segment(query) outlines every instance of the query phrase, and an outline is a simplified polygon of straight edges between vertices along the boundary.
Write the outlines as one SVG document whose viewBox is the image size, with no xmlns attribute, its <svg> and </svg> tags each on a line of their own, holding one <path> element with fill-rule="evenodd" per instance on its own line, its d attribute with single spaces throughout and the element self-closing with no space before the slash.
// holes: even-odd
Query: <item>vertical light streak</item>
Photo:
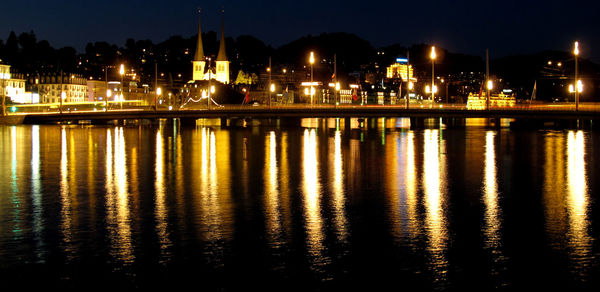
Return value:
<svg viewBox="0 0 600 292">
<path fill-rule="evenodd" d="M 168 213 L 165 201 L 165 192 L 164 169 L 164 152 L 163 139 L 161 133 L 161 129 L 159 128 L 156 133 L 155 174 L 155 215 L 157 236 L 159 240 L 161 259 L 161 261 L 167 260 L 168 254 L 168 249 L 171 244 L 169 237 L 167 221 Z"/>
<path fill-rule="evenodd" d="M 445 282 L 448 263 L 446 257 L 446 247 L 448 238 L 446 218 L 444 213 L 446 176 L 445 162 L 440 151 L 441 146 L 438 137 L 438 130 L 426 130 L 424 134 L 425 135 L 424 148 L 424 199 L 426 215 L 425 218 L 425 225 L 428 241 L 428 245 L 427 249 L 430 255 L 430 264 L 435 276 L 435 282 Z"/>
<path fill-rule="evenodd" d="M 498 250 L 501 244 L 500 233 L 501 224 L 500 219 L 500 212 L 498 202 L 498 190 L 496 169 L 495 146 L 495 135 L 493 131 L 489 131 L 486 133 L 484 177 L 484 189 L 485 219 L 485 225 L 484 232 L 486 240 L 486 248 L 494 250 Z"/>
<path fill-rule="evenodd" d="M 60 171 L 60 185 L 61 207 L 61 222 L 60 227 L 63 239 L 62 238 L 63 249 L 67 254 L 67 258 L 70 260 L 73 254 L 72 240 L 73 242 L 71 215 L 71 207 L 69 195 L 70 194 L 68 179 L 68 166 L 66 129 L 63 125 L 61 128 L 61 148 Z"/>
<path fill-rule="evenodd" d="M 36 258 L 39 263 L 43 263 L 45 254 L 44 248 L 43 227 L 44 225 L 42 199 L 42 191 L 40 169 L 40 150 L 39 127 L 38 125 L 33 125 L 31 129 L 31 181 L 33 213 L 32 231 L 33 231 L 36 248 Z"/>
<path fill-rule="evenodd" d="M 592 240 L 588 232 L 589 225 L 588 212 L 588 202 L 587 179 L 585 165 L 585 143 L 582 130 L 575 133 L 571 130 L 568 134 L 567 150 L 567 194 L 566 203 L 567 207 L 569 231 L 567 235 L 571 260 L 573 271 L 581 275 L 585 275 L 590 266 L 593 264 L 594 259 L 591 255 L 592 245 Z"/>
<path fill-rule="evenodd" d="M 265 166 L 264 170 L 265 192 L 265 206 L 267 234 L 270 246 L 276 248 L 281 244 L 280 235 L 281 237 L 280 207 L 279 200 L 278 179 L 277 158 L 276 148 L 277 150 L 276 137 L 275 132 L 271 131 L 268 136 L 265 137 Z"/>
<path fill-rule="evenodd" d="M 315 129 L 305 129 L 303 140 L 303 176 L 302 187 L 304 198 L 305 220 L 305 229 L 307 233 L 307 241 L 308 255 L 313 265 L 313 268 L 318 270 L 326 261 L 323 254 L 324 250 L 323 242 L 324 238 L 320 205 L 321 193 L 318 175 L 319 172 L 317 154 L 318 148 Z"/>
<path fill-rule="evenodd" d="M 347 232 L 347 223 L 345 211 L 345 204 L 344 177 L 341 143 L 341 133 L 338 129 L 335 133 L 333 144 L 334 148 L 333 157 L 333 168 L 332 178 L 333 198 L 334 220 L 337 236 L 339 241 L 345 241 L 348 235 Z"/>
</svg>

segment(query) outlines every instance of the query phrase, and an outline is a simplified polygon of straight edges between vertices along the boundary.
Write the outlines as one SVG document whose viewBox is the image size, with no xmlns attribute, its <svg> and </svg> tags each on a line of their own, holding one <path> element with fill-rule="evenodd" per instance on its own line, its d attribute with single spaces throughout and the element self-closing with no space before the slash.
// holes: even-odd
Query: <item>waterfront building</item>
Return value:
<svg viewBox="0 0 600 292">
<path fill-rule="evenodd" d="M 514 107 L 516 103 L 516 97 L 512 94 L 506 94 L 503 92 L 499 94 L 490 94 L 490 99 L 489 103 L 490 107 Z M 470 93 L 467 100 L 467 109 L 482 110 L 486 109 L 486 92 L 482 91 L 481 93 L 477 94 Z"/>
<path fill-rule="evenodd" d="M 25 90 L 25 79 L 23 79 L 21 75 L 15 74 L 11 74 L 10 69 L 11 65 L 0 64 L 0 95 L 10 98 L 11 101 L 15 103 L 31 103 L 36 100 L 34 100 L 31 93 L 27 94 Z"/>
<path fill-rule="evenodd" d="M 85 102 L 88 98 L 87 80 L 80 75 L 76 74 L 66 74 L 55 73 L 51 74 L 37 76 L 35 84 L 39 93 L 41 103 L 59 103 L 61 95 L 64 103 L 81 102 Z"/>
<path fill-rule="evenodd" d="M 108 85 L 106 81 L 94 80 L 88 80 L 86 81 L 87 89 L 87 101 L 90 102 L 106 101 L 107 99 L 107 89 L 108 89 L 107 85 Z"/>
</svg>

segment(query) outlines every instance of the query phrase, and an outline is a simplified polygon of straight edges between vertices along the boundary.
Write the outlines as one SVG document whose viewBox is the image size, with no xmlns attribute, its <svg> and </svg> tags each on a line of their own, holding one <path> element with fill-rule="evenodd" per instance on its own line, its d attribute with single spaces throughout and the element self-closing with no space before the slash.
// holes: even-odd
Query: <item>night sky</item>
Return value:
<svg viewBox="0 0 600 292">
<path fill-rule="evenodd" d="M 81 52 L 87 42 L 102 41 L 123 45 L 127 38 L 148 39 L 159 42 L 173 35 L 188 37 L 196 33 L 197 8 L 201 6 L 203 13 L 203 31 L 219 31 L 221 6 L 226 9 L 226 36 L 235 37 L 245 34 L 256 36 L 268 44 L 276 47 L 305 35 L 339 31 L 353 33 L 371 42 L 375 47 L 398 43 L 403 44 L 424 43 L 435 44 L 455 52 L 483 55 L 485 48 L 489 47 L 491 58 L 507 55 L 533 53 L 544 50 L 570 50 L 575 38 L 581 42 L 582 56 L 600 63 L 600 1 L 526 1 L 478 1 L 472 0 L 438 1 L 328 0 L 281 1 L 273 0 L 239 1 L 194 1 L 172 0 L 168 1 L 148 0 L 119 1 L 115 0 L 91 1 L 65 0 L 46 1 L 34 0 L 4 1 L 0 13 L 0 39 L 6 40 L 11 29 L 17 33 L 33 30 L 39 39 L 46 39 L 55 47 L 72 46 Z"/>
</svg>

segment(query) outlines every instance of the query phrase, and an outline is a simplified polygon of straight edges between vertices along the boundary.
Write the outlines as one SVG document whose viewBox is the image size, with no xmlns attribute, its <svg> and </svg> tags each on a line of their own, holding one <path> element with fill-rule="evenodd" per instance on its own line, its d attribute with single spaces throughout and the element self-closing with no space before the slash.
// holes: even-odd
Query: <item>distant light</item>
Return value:
<svg viewBox="0 0 600 292">
<path fill-rule="evenodd" d="M 414 87 L 414 84 L 411 80 L 408 85 L 408 86 L 411 91 Z"/>
<path fill-rule="evenodd" d="M 211 93 L 215 93 L 215 87 L 213 84 L 210 89 Z"/>
<path fill-rule="evenodd" d="M 404 64 L 408 63 L 408 58 L 396 58 L 396 63 L 399 63 Z"/>
<path fill-rule="evenodd" d="M 304 93 L 305 95 L 309 95 L 309 89 L 307 88 L 305 88 Z"/>
<path fill-rule="evenodd" d="M 170 106 L 169 105 L 168 110 L 172 110 L 172 106 Z"/>
<path fill-rule="evenodd" d="M 583 85 L 581 80 L 578 80 L 577 83 L 577 90 L 580 94 L 583 90 Z"/>
<path fill-rule="evenodd" d="M 270 91 L 273 92 L 275 91 L 275 84 L 272 83 L 270 86 Z"/>
<path fill-rule="evenodd" d="M 159 97 L 162 93 L 162 91 L 161 87 L 158 87 L 156 90 L 157 97 L 158 95 Z"/>
<path fill-rule="evenodd" d="M 13 113 L 17 111 L 17 108 L 14 106 L 11 107 L 11 112 L 13 112 Z"/>
<path fill-rule="evenodd" d="M 574 55 L 578 56 L 580 51 L 579 50 L 579 44 L 577 40 L 574 45 L 574 52 L 573 50 Z"/>
<path fill-rule="evenodd" d="M 112 95 L 112 91 L 109 89 L 107 89 L 107 94 L 106 92 L 107 97 L 111 97 Z"/>
<path fill-rule="evenodd" d="M 124 64 L 121 64 L 120 67 L 119 73 L 120 75 L 124 75 L 125 73 Z"/>
<path fill-rule="evenodd" d="M 283 72 L 284 74 L 288 72 L 287 71 L 284 67 Z"/>
<path fill-rule="evenodd" d="M 434 60 L 436 59 L 436 55 L 435 46 L 432 46 L 431 48 L 431 52 L 430 57 L 433 61 Z"/>
<path fill-rule="evenodd" d="M 340 83 L 338 81 L 335 85 L 335 87 L 336 91 L 340 91 L 341 87 Z"/>
<path fill-rule="evenodd" d="M 489 90 L 493 89 L 493 84 L 492 80 L 488 80 L 487 83 L 487 89 Z"/>
<path fill-rule="evenodd" d="M 314 52 L 311 51 L 310 53 L 310 57 L 309 60 L 310 64 L 314 64 L 315 60 L 314 56 Z"/>
</svg>

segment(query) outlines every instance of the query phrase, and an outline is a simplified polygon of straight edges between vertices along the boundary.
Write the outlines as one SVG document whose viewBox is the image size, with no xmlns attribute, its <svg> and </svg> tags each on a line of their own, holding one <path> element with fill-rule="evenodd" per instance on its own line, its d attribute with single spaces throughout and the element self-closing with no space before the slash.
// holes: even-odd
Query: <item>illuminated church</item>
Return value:
<svg viewBox="0 0 600 292">
<path fill-rule="evenodd" d="M 193 61 L 193 81 L 196 81 L 214 79 L 225 84 L 229 84 L 230 81 L 229 76 L 229 62 L 227 59 L 225 43 L 224 20 L 222 22 L 220 46 L 216 61 L 216 68 L 211 68 L 209 63 L 209 68 L 207 68 L 207 59 L 204 55 L 203 45 L 202 40 L 201 21 L 199 18 L 197 45 Z M 212 61 L 208 57 L 209 62 Z"/>
</svg>

